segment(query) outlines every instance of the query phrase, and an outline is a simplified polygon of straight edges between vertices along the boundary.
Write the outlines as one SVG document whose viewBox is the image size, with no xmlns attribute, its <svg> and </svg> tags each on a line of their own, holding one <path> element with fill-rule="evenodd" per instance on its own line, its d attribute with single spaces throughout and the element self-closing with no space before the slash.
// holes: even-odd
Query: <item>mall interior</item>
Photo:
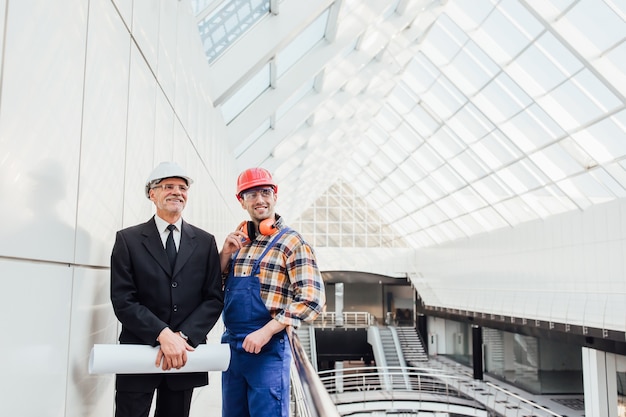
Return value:
<svg viewBox="0 0 626 417">
<path fill-rule="evenodd" d="M 176 161 L 194 179 L 183 219 L 213 234 L 219 246 L 247 215 L 235 197 L 237 175 L 251 166 L 268 168 L 278 185 L 277 212 L 312 245 L 325 283 L 327 303 L 319 319 L 298 329 L 293 346 L 301 346 L 323 396 L 334 402 L 333 411 L 323 411 L 307 397 L 294 401 L 293 416 L 486 416 L 626 417 L 626 13 L 626 1 L 617 0 L 0 0 L 0 176 L 9 186 L 0 208 L 5 223 L 0 242 L 3 377 L 0 381 L 0 415 L 27 417 L 113 417 L 115 374 L 88 372 L 90 352 L 95 344 L 116 344 L 120 327 L 110 301 L 110 257 L 117 230 L 149 220 L 155 207 L 143 194 L 147 176 L 160 161 Z M 210 371 L 210 385 L 194 390 L 191 417 L 221 415 L 220 371 Z M 391 334 L 398 366 L 383 351 L 381 340 Z M 207 335 L 208 344 L 218 344 L 223 327 L 220 321 Z M 359 383 L 347 379 L 351 368 L 366 370 Z M 416 387 L 415 380 L 434 389 L 427 394 Z M 440 393 L 450 394 L 452 405 L 443 405 Z M 408 354 L 420 346 L 421 357 Z"/>
</svg>

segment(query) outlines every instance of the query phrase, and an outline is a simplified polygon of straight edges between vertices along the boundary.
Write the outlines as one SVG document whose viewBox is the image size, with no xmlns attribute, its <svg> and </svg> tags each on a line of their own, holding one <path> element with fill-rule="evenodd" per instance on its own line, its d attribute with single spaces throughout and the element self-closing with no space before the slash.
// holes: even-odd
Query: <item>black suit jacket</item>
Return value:
<svg viewBox="0 0 626 417">
<path fill-rule="evenodd" d="M 159 333 L 167 326 L 174 332 L 181 331 L 189 337 L 188 343 L 193 346 L 206 342 L 206 336 L 220 316 L 223 306 L 223 297 L 219 255 L 214 236 L 183 221 L 181 228 L 181 238 L 175 266 L 172 272 L 153 216 L 148 222 L 118 231 L 111 257 L 111 298 L 114 311 L 122 326 L 119 342 L 125 344 L 142 344 L 156 346 Z M 123 391 L 152 392 L 165 377 L 170 390 L 182 390 L 208 384 L 208 373 L 162 373 L 134 375 L 117 374 L 116 388 Z"/>
</svg>

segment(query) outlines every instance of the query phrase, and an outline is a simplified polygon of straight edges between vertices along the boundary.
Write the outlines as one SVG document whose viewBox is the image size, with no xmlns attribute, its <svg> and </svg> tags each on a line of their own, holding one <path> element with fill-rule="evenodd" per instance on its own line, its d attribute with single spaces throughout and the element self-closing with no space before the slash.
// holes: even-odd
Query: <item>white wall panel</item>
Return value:
<svg viewBox="0 0 626 417">
<path fill-rule="evenodd" d="M 189 3 L 169 0 L 116 0 L 0 1 L 0 33 L 4 55 L 0 103 L 0 176 L 11 189 L 10 204 L 0 204 L 0 215 L 12 220 L 4 226 L 0 249 L 0 278 L 4 289 L 0 298 L 5 316 L 19 320 L 5 320 L 1 331 L 20 343 L 1 345 L 0 355 L 6 360 L 0 390 L 5 395 L 0 403 L 0 415 L 75 416 L 113 416 L 114 375 L 89 376 L 87 372 L 88 353 L 94 343 L 115 343 L 119 325 L 110 306 L 108 264 L 116 229 L 146 221 L 155 210 L 144 194 L 145 179 L 160 160 L 178 158 L 196 179 L 185 218 L 210 231 L 217 225 L 222 232 L 218 245 L 242 215 L 233 196 L 235 180 L 234 161 L 225 141 L 225 127 L 207 96 L 207 68 Z M 219 412 L 219 383 L 214 383 L 194 394 L 194 404 L 211 404 Z M 198 416 L 206 414 L 206 407 L 191 412 Z M 25 309 L 21 294 L 28 294 Z"/>
<path fill-rule="evenodd" d="M 0 252 L 9 256 L 71 262 L 73 257 L 76 206 L 84 58 L 86 31 L 86 3 L 79 0 L 56 2 L 42 1 L 11 2 L 7 12 L 0 120 L 0 172 L 20 187 L 13 206 L 0 208 L 0 214 L 13 220 L 5 231 L 12 239 L 7 243 L 0 243 Z"/>
<path fill-rule="evenodd" d="M 67 371 L 68 384 L 66 417 L 109 417 L 113 415 L 114 382 L 114 375 L 88 375 L 88 362 L 90 351 L 94 344 L 101 343 L 117 343 L 117 320 L 110 305 L 109 274 L 109 269 L 97 269 L 75 268 L 72 292 L 72 305 L 70 323 L 69 363 Z"/>
<path fill-rule="evenodd" d="M 626 293 L 622 292 L 614 292 L 607 295 L 606 306 L 604 314 L 604 324 L 603 328 L 610 329 L 618 328 L 626 319 Z"/>
<path fill-rule="evenodd" d="M 154 142 L 155 132 L 155 109 L 156 83 L 139 52 L 133 45 L 130 56 L 130 76 L 127 135 L 125 186 L 123 193 L 124 208 L 123 221 L 123 227 L 133 225 L 146 220 L 152 215 L 152 204 L 143 193 L 147 177 L 160 160 L 155 160 L 155 146 Z"/>
<path fill-rule="evenodd" d="M 133 0 L 133 6 L 132 21 L 133 19 L 132 32 L 138 47 L 141 51 L 152 71 L 156 73 L 158 52 L 159 32 L 159 17 L 161 0 Z"/>
<path fill-rule="evenodd" d="M 565 322 L 574 325 L 584 325 L 584 319 L 585 311 L 587 307 L 587 298 L 585 293 L 579 292 L 574 293 L 569 293 L 569 301 L 567 313 L 565 317 Z M 541 314 L 541 309 L 538 313 L 539 318 Z"/>
<path fill-rule="evenodd" d="M 132 14 L 133 0 L 111 0 L 118 12 L 122 21 L 129 29 L 132 28 Z"/>
<path fill-rule="evenodd" d="M 76 240 L 76 264 L 109 266 L 111 247 L 116 230 L 120 228 L 120 221 L 123 209 L 123 201 L 119 196 L 124 187 L 124 182 L 129 70 L 130 36 L 118 15 L 110 0 L 91 0 L 90 4 L 89 23 L 86 65 L 80 176 Z"/>
<path fill-rule="evenodd" d="M 174 131 L 174 113 L 172 108 L 166 97 L 163 94 L 162 90 L 157 85 L 155 101 L 155 118 L 154 137 L 153 139 L 155 151 L 154 159 L 155 157 L 154 166 L 161 161 L 175 160 L 185 166 L 174 157 L 174 141 L 173 137 Z M 147 177 L 149 172 L 145 173 Z"/>
<path fill-rule="evenodd" d="M 588 327 L 603 328 L 604 322 L 604 316 L 606 308 L 607 293 L 590 293 L 586 295 L 586 299 L 583 324 Z"/>
<path fill-rule="evenodd" d="M 4 33 L 5 25 L 5 21 L 6 1 L 8 0 L 0 0 L 0 33 Z M 2 65 L 3 61 L 3 55 L 4 57 L 3 51 L 4 45 L 0 43 L 0 65 Z"/>
<path fill-rule="evenodd" d="M 4 336 L 0 352 L 3 358 L 2 375 L 0 379 L 0 390 L 3 394 L 0 403 L 0 416 L 63 416 L 65 411 L 65 392 L 67 380 L 70 312 L 72 297 L 72 269 L 64 265 L 22 262 L 0 259 L 0 280 L 3 289 L 0 293 L 0 303 L 5 313 L 5 319 L 0 322 L 0 331 Z"/>
<path fill-rule="evenodd" d="M 571 305 L 571 292 L 563 292 L 555 291 L 550 307 L 549 313 L 551 317 L 567 317 L 568 310 L 577 307 Z"/>
<path fill-rule="evenodd" d="M 176 58 L 177 54 L 178 29 L 176 16 L 178 15 L 178 9 L 183 4 L 187 5 L 191 2 L 173 1 L 159 1 L 159 26 L 157 52 L 158 60 L 156 70 L 159 83 L 166 96 L 175 97 L 175 73 L 177 62 Z M 196 32 L 198 37 L 200 33 Z"/>
</svg>

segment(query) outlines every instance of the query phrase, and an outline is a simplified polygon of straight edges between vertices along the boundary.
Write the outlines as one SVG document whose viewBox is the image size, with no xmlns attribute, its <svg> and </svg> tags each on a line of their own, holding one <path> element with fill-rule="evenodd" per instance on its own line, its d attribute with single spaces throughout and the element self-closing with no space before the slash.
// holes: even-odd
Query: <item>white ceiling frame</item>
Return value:
<svg viewBox="0 0 626 417">
<path fill-rule="evenodd" d="M 209 93 L 215 105 L 218 106 L 228 98 L 243 85 L 266 64 L 302 30 L 334 2 L 333 0 L 284 0 L 281 4 L 279 16 L 270 15 L 259 22 L 247 32 L 210 66 L 208 79 L 217 81 L 210 85 Z"/>
</svg>

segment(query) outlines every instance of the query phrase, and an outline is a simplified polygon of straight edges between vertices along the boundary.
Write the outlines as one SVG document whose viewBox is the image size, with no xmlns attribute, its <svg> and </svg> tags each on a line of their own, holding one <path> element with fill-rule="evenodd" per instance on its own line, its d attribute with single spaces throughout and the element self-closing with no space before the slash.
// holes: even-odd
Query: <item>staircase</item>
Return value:
<svg viewBox="0 0 626 417">
<path fill-rule="evenodd" d="M 417 366 L 421 363 L 427 362 L 429 359 L 421 339 L 418 334 L 415 328 L 411 327 L 396 327 L 397 336 L 399 340 L 406 364 L 410 366 Z"/>
<path fill-rule="evenodd" d="M 389 368 L 389 376 L 390 388 L 394 390 L 406 390 L 411 388 L 409 383 L 404 370 L 405 362 L 401 351 L 399 351 L 396 341 L 396 337 L 394 337 L 395 329 L 390 327 L 380 327 L 379 332 L 387 367 Z"/>
<path fill-rule="evenodd" d="M 380 327 L 379 332 L 383 348 L 384 353 L 386 360 L 386 366 L 391 367 L 397 367 L 402 366 L 400 358 L 396 349 L 395 342 L 390 328 L 386 327 Z"/>
</svg>

